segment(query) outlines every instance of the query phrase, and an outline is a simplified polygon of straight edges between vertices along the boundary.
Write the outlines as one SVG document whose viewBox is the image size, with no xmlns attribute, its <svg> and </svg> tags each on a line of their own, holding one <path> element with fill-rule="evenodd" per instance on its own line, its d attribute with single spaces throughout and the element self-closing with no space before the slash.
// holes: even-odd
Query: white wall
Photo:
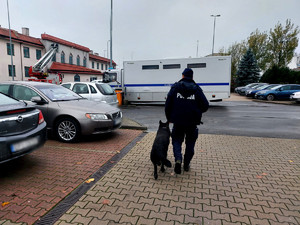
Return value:
<svg viewBox="0 0 300 225">
<path fill-rule="evenodd" d="M 102 80 L 102 75 L 96 75 L 82 74 L 78 74 L 80 77 L 80 81 L 83 82 L 89 82 L 91 77 L 95 77 L 98 80 Z M 74 76 L 77 74 L 62 74 L 63 76 L 63 83 L 68 82 L 74 82 Z"/>
<path fill-rule="evenodd" d="M 86 57 L 87 63 L 87 68 L 89 65 L 89 53 L 81 50 L 64 45 L 60 44 L 58 44 L 58 51 L 56 54 L 56 62 L 62 63 L 61 62 L 61 53 L 64 52 L 65 56 L 65 63 L 68 64 L 69 64 L 69 60 L 70 52 L 73 56 L 73 65 L 77 65 L 77 57 L 79 54 L 80 60 L 80 66 L 83 66 L 83 61 L 84 57 Z M 46 40 L 41 40 L 41 41 L 45 47 L 46 51 L 48 51 L 54 42 Z M 50 62 L 48 67 L 52 66 Z"/>
<path fill-rule="evenodd" d="M 24 67 L 26 66 L 28 67 L 32 66 L 37 62 L 36 55 L 36 49 L 38 49 L 42 51 L 42 55 L 45 54 L 45 50 L 41 47 L 37 47 L 29 44 L 23 44 L 16 42 L 12 41 L 12 44 L 14 44 L 14 50 L 13 63 L 15 66 L 15 75 L 14 80 L 26 80 L 29 78 L 25 77 L 25 71 Z M 9 77 L 8 65 L 11 65 L 11 56 L 7 54 L 7 43 L 9 43 L 9 40 L 0 38 L 0 81 L 5 81 L 12 80 L 12 77 Z M 30 54 L 30 58 L 24 58 L 23 53 L 23 47 L 29 47 Z"/>
</svg>

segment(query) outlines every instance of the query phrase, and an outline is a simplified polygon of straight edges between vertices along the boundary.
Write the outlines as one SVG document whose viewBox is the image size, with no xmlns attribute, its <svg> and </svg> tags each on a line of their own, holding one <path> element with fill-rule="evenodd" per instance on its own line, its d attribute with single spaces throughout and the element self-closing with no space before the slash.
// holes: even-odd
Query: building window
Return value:
<svg viewBox="0 0 300 225">
<path fill-rule="evenodd" d="M 179 64 L 165 64 L 167 65 L 163 65 L 163 69 L 180 69 L 181 67 L 181 65 Z"/>
<path fill-rule="evenodd" d="M 30 58 L 30 56 L 29 47 L 23 47 L 24 58 Z"/>
<path fill-rule="evenodd" d="M 90 77 L 90 81 L 97 80 L 97 77 Z M 92 86 L 90 86 L 91 91 L 92 90 Z M 92 93 L 94 93 L 93 91 Z"/>
<path fill-rule="evenodd" d="M 37 49 L 36 50 L 36 58 L 38 61 L 41 57 L 41 50 Z"/>
<path fill-rule="evenodd" d="M 61 63 L 65 63 L 65 54 L 62 50 L 61 57 Z"/>
<path fill-rule="evenodd" d="M 104 65 L 102 63 L 101 65 L 101 70 L 105 69 L 104 68 Z"/>
<path fill-rule="evenodd" d="M 143 65 L 142 68 L 142 70 L 152 70 L 159 69 L 159 65 Z"/>
<path fill-rule="evenodd" d="M 56 62 L 56 54 L 54 54 L 52 58 L 52 62 Z"/>
<path fill-rule="evenodd" d="M 94 61 L 92 61 L 92 68 L 94 68 Z"/>
<path fill-rule="evenodd" d="M 30 67 L 25 67 L 27 66 L 24 67 L 25 73 L 25 77 L 31 77 L 29 75 L 29 71 Z"/>
<path fill-rule="evenodd" d="M 74 82 L 80 82 L 80 77 L 77 73 L 74 77 Z"/>
<path fill-rule="evenodd" d="M 81 56 L 77 55 L 77 65 L 80 66 L 80 57 Z"/>
<path fill-rule="evenodd" d="M 10 55 L 14 55 L 14 44 L 11 45 L 12 46 L 12 50 L 10 49 L 10 43 L 7 43 L 7 54 Z"/>
<path fill-rule="evenodd" d="M 206 68 L 206 63 L 195 63 L 193 64 L 187 64 L 187 68 Z"/>
<path fill-rule="evenodd" d="M 73 65 L 73 56 L 70 52 L 69 59 L 69 64 L 72 65 Z"/>
<path fill-rule="evenodd" d="M 84 57 L 83 62 L 83 66 L 86 67 L 86 62 L 87 64 L 86 57 Z"/>
<path fill-rule="evenodd" d="M 108 69 L 108 65 L 106 63 L 105 69 L 106 67 L 106 71 Z"/>
<path fill-rule="evenodd" d="M 99 63 L 97 63 L 97 69 L 99 69 Z"/>
<path fill-rule="evenodd" d="M 15 65 L 13 65 L 13 72 L 12 70 L 12 66 L 10 65 L 8 65 L 9 75 L 11 78 L 13 73 L 14 78 L 16 76 L 15 69 Z"/>
</svg>

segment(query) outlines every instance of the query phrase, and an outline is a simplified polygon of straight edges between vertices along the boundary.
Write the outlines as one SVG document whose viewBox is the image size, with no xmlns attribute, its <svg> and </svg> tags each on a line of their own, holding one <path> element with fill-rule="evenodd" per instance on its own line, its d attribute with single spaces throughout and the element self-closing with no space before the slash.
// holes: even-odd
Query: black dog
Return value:
<svg viewBox="0 0 300 225">
<path fill-rule="evenodd" d="M 157 170 L 157 166 L 161 166 L 161 171 L 164 172 L 165 170 L 164 165 L 168 167 L 172 166 L 171 162 L 167 159 L 167 153 L 170 140 L 170 133 L 169 124 L 168 122 L 164 123 L 160 121 L 159 122 L 159 127 L 152 148 L 150 157 L 152 162 L 154 166 L 154 178 L 157 179 L 158 177 Z"/>
</svg>

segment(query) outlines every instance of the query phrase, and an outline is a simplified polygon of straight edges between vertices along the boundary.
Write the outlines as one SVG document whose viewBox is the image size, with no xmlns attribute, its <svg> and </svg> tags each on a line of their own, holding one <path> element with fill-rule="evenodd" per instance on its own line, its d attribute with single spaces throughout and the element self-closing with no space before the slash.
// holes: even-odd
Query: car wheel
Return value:
<svg viewBox="0 0 300 225">
<path fill-rule="evenodd" d="M 57 122 L 55 128 L 56 135 L 60 141 L 67 142 L 73 142 L 77 140 L 79 136 L 80 130 L 78 123 L 74 119 L 70 118 L 63 118 L 58 121 Z"/>
<path fill-rule="evenodd" d="M 275 98 L 276 97 L 272 94 L 268 94 L 270 95 L 267 95 L 266 99 L 269 101 L 273 101 Z"/>
</svg>

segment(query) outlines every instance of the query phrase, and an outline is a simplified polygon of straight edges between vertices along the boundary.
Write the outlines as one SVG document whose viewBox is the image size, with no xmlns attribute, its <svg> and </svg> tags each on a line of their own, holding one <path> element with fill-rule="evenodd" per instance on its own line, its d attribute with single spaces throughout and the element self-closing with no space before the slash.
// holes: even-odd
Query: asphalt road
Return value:
<svg viewBox="0 0 300 225">
<path fill-rule="evenodd" d="M 300 105 L 287 105 L 247 101 L 224 101 L 220 102 L 210 103 L 209 110 L 203 115 L 202 120 L 204 124 L 200 126 L 199 133 L 208 134 L 219 134 L 230 135 L 277 138 L 300 139 Z M 165 121 L 164 106 L 157 106 L 141 105 L 133 106 L 122 106 L 123 116 L 129 118 L 149 128 L 148 131 L 156 131 L 158 127 L 158 121 L 160 120 Z"/>
</svg>

